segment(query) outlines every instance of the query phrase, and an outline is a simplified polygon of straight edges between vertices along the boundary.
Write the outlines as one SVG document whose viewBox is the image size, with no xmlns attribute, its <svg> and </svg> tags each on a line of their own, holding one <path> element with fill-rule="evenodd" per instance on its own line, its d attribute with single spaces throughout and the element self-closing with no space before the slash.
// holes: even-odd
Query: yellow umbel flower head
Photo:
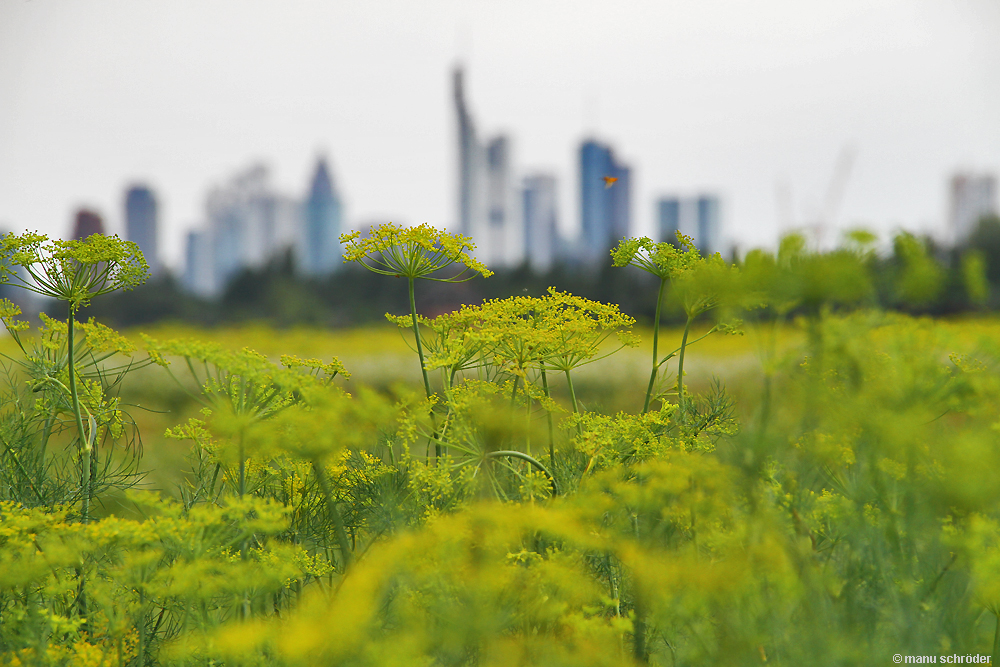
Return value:
<svg viewBox="0 0 1000 667">
<path fill-rule="evenodd" d="M 373 228 L 368 238 L 361 238 L 361 233 L 357 231 L 342 235 L 340 241 L 346 245 L 344 260 L 357 262 L 375 273 L 410 278 L 424 278 L 445 282 L 456 282 L 470 279 L 477 273 L 486 278 L 493 274 L 484 264 L 467 253 L 474 250 L 475 246 L 469 237 L 448 233 L 425 224 L 414 227 L 401 227 L 390 222 Z M 464 267 L 458 274 L 448 277 L 430 277 L 433 273 L 453 265 L 460 265 Z M 473 275 L 466 276 L 470 271 Z"/>
</svg>

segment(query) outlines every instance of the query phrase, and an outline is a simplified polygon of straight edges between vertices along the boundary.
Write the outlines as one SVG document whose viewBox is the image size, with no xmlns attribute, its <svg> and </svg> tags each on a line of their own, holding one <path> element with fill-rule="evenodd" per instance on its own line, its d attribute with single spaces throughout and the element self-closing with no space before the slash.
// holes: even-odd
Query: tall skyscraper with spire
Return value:
<svg viewBox="0 0 1000 667">
<path fill-rule="evenodd" d="M 510 267 L 519 265 L 525 259 L 523 214 L 520 188 L 514 179 L 511 140 L 505 135 L 494 136 L 485 144 L 480 140 L 466 100 L 463 70 L 458 66 L 453 72 L 453 94 L 457 120 L 458 148 L 458 179 L 457 208 L 459 233 L 472 237 L 477 246 L 476 256 L 488 265 L 496 267 Z"/>
<path fill-rule="evenodd" d="M 487 209 L 485 196 L 485 156 L 483 147 L 478 138 L 474 121 L 465 100 L 464 72 L 461 67 L 456 67 L 453 72 L 453 93 L 457 119 L 458 141 L 458 189 L 457 196 L 459 233 L 469 236 L 481 244 L 485 241 L 484 237 L 487 230 Z"/>
<path fill-rule="evenodd" d="M 304 243 L 299 254 L 303 273 L 314 276 L 326 275 L 342 265 L 341 248 L 339 240 L 342 224 L 342 204 L 325 159 L 319 158 L 304 206 L 303 219 L 304 227 L 302 239 Z"/>
<path fill-rule="evenodd" d="M 143 185 L 134 185 L 127 190 L 124 203 L 126 227 L 126 239 L 137 244 L 150 268 L 150 275 L 157 276 L 160 270 L 158 255 L 157 230 L 157 217 L 158 209 L 156 199 L 151 189 Z"/>
</svg>

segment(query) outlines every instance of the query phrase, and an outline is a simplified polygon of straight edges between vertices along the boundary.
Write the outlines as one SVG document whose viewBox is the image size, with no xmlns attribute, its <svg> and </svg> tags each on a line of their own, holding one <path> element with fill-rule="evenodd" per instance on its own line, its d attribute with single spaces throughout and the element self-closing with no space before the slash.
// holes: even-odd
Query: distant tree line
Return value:
<svg viewBox="0 0 1000 667">
<path fill-rule="evenodd" d="M 257 270 L 245 270 L 235 276 L 219 299 L 207 300 L 189 294 L 170 274 L 128 292 L 119 292 L 81 311 L 81 317 L 94 317 L 120 329 L 163 321 L 180 321 L 206 327 L 262 320 L 280 328 L 296 325 L 346 327 L 384 321 L 384 313 L 406 313 L 408 304 L 405 280 L 387 280 L 351 264 L 323 279 L 306 279 L 298 276 L 291 253 Z M 933 267 L 934 290 L 917 301 L 909 298 L 895 287 L 895 279 L 914 247 L 914 236 L 897 235 L 891 254 L 873 256 L 871 265 L 875 290 L 870 305 L 917 314 L 944 316 L 979 310 L 1000 310 L 1000 216 L 984 217 L 966 243 L 956 247 L 941 247 L 928 237 L 915 239 Z M 655 286 L 649 276 L 634 268 L 612 268 L 610 257 L 595 271 L 560 265 L 545 274 L 534 273 L 525 266 L 515 270 L 497 271 L 493 277 L 455 284 L 425 282 L 419 286 L 423 314 L 433 316 L 459 307 L 509 295 L 541 296 L 549 286 L 595 300 L 620 304 L 622 311 L 649 323 L 655 315 L 648 294 Z M 985 275 L 985 293 L 970 293 L 970 270 Z M 665 321 L 680 320 L 682 315 L 665 311 Z"/>
</svg>

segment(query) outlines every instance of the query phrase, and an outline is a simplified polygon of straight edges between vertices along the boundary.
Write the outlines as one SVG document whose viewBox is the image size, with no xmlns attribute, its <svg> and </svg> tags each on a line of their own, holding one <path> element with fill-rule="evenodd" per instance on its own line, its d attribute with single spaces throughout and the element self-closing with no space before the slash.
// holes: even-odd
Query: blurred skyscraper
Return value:
<svg viewBox="0 0 1000 667">
<path fill-rule="evenodd" d="M 696 198 L 697 222 L 697 235 L 695 239 L 695 243 L 704 256 L 721 251 L 720 239 L 721 233 L 720 198 L 713 195 L 702 195 Z"/>
<path fill-rule="evenodd" d="M 301 207 L 292 199 L 275 193 L 272 189 L 268 169 L 260 164 L 237 175 L 228 183 L 211 191 L 206 200 L 207 225 L 205 229 L 190 233 L 187 238 L 185 284 L 193 292 L 208 297 L 220 294 L 230 280 L 242 269 L 261 269 L 268 261 L 290 249 L 297 250 L 308 245 L 308 241 L 301 241 Z"/>
<path fill-rule="evenodd" d="M 342 224 L 342 205 L 325 160 L 321 158 L 317 163 L 308 196 L 304 205 L 304 243 L 299 254 L 302 273 L 313 276 L 326 275 L 340 267 L 342 263 L 342 254 L 339 240 Z"/>
<path fill-rule="evenodd" d="M 510 139 L 502 134 L 494 137 L 485 146 L 480 140 L 465 98 L 463 70 L 459 67 L 453 71 L 453 94 L 457 117 L 458 143 L 458 185 L 457 200 L 459 232 L 472 238 L 477 247 L 476 256 L 488 265 L 496 267 L 511 267 L 519 265 L 525 259 L 524 234 L 521 194 L 514 179 Z"/>
<path fill-rule="evenodd" d="M 950 226 L 956 243 L 964 243 L 975 230 L 981 218 L 988 215 L 996 215 L 998 211 L 997 198 L 997 182 L 995 176 L 986 174 L 978 175 L 961 173 L 953 176 L 950 186 Z"/>
<path fill-rule="evenodd" d="M 523 207 L 524 241 L 528 263 L 532 270 L 539 273 L 546 273 L 551 267 L 556 253 L 557 237 L 557 208 L 556 181 L 553 175 L 539 175 L 527 176 L 523 182 Z"/>
<path fill-rule="evenodd" d="M 464 89 L 464 71 L 459 67 L 453 71 L 453 94 L 457 117 L 458 143 L 458 217 L 459 233 L 469 236 L 482 248 L 488 228 L 487 213 L 485 152 L 478 138 L 475 124 L 466 104 Z"/>
<path fill-rule="evenodd" d="M 192 230 L 187 233 L 185 252 L 185 271 L 183 275 L 183 283 L 187 290 L 203 298 L 209 298 L 215 296 L 217 291 L 216 287 L 214 267 L 212 261 L 212 251 L 211 238 L 208 230 Z"/>
<path fill-rule="evenodd" d="M 493 139 L 487 147 L 487 172 L 489 227 L 489 246 L 487 250 L 494 265 L 498 266 L 513 267 L 520 265 L 525 260 L 525 245 L 522 194 L 515 181 L 513 170 L 511 151 L 511 143 L 508 137 L 501 135 Z"/>
<path fill-rule="evenodd" d="M 693 238 L 696 247 L 705 255 L 721 251 L 721 208 L 719 196 L 705 194 L 695 197 L 686 198 L 672 197 L 661 198 L 657 203 L 660 240 L 675 242 L 677 231 Z"/>
<path fill-rule="evenodd" d="M 88 209 L 79 209 L 75 215 L 72 236 L 73 240 L 82 240 L 94 234 L 104 234 L 104 228 L 101 216 L 97 213 Z"/>
<path fill-rule="evenodd" d="M 657 217 L 659 228 L 660 241 L 675 242 L 677 231 L 681 230 L 681 203 L 679 198 L 673 197 L 669 198 L 661 198 L 657 203 Z"/>
<path fill-rule="evenodd" d="M 127 190 L 125 200 L 126 240 L 137 243 L 150 268 L 150 273 L 153 277 L 159 274 L 160 267 L 158 255 L 157 228 L 157 214 L 158 210 L 156 198 L 150 188 L 142 185 L 134 185 Z"/>
<path fill-rule="evenodd" d="M 631 168 L 617 161 L 610 147 L 589 138 L 581 144 L 579 153 L 581 208 L 581 237 L 579 245 L 580 260 L 591 265 L 599 263 L 610 256 L 610 249 L 622 238 L 628 236 L 631 226 Z"/>
</svg>

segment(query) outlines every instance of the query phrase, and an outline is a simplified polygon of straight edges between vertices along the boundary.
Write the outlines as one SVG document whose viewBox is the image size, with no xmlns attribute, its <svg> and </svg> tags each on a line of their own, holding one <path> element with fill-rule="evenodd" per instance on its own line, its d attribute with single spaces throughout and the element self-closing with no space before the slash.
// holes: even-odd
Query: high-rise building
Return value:
<svg viewBox="0 0 1000 667">
<path fill-rule="evenodd" d="M 329 274 L 342 265 L 342 254 L 339 240 L 342 223 L 342 205 L 325 160 L 319 158 L 303 211 L 303 236 L 304 244 L 299 253 L 302 272 L 308 275 L 316 276 Z"/>
<path fill-rule="evenodd" d="M 501 135 L 494 138 L 487 147 L 487 197 L 489 229 L 484 255 L 489 257 L 488 262 L 496 266 L 513 267 L 520 265 L 524 260 L 525 251 L 523 214 L 520 190 L 514 182 L 511 152 L 511 143 L 506 136 Z"/>
<path fill-rule="evenodd" d="M 676 232 L 681 230 L 681 202 L 679 198 L 673 197 L 661 198 L 657 203 L 657 217 L 659 229 L 660 240 L 671 242 L 676 239 Z"/>
<path fill-rule="evenodd" d="M 486 162 L 484 149 L 478 138 L 475 123 L 469 110 L 465 98 L 464 71 L 459 67 L 453 71 L 453 94 L 457 117 L 458 143 L 458 189 L 457 196 L 459 233 L 472 237 L 482 249 L 488 229 L 486 190 Z"/>
<path fill-rule="evenodd" d="M 134 185 L 127 190 L 124 203 L 126 227 L 126 239 L 137 244 L 150 268 L 150 274 L 155 276 L 159 273 L 160 267 L 158 255 L 157 230 L 157 214 L 158 210 L 156 198 L 150 188 L 142 185 Z"/>
<path fill-rule="evenodd" d="M 189 289 L 206 297 L 218 295 L 239 271 L 245 269 L 260 269 L 269 261 L 290 249 L 297 251 L 302 258 L 301 249 L 309 247 L 310 241 L 302 241 L 301 205 L 291 199 L 275 193 L 271 187 L 269 173 L 266 167 L 257 165 L 237 175 L 224 185 L 211 190 L 206 201 L 207 224 L 204 229 L 189 234 L 186 255 L 185 281 Z"/>
<path fill-rule="evenodd" d="M 216 285 L 210 233 L 206 230 L 193 230 L 187 233 L 185 252 L 185 266 L 183 282 L 186 289 L 191 292 L 204 298 L 215 296 L 219 290 Z"/>
<path fill-rule="evenodd" d="M 704 256 L 721 251 L 720 240 L 721 225 L 720 210 L 720 201 L 718 197 L 713 195 L 701 195 L 696 198 L 697 234 L 695 241 L 696 245 Z"/>
<path fill-rule="evenodd" d="M 513 267 L 524 261 L 524 236 L 521 195 L 514 178 L 510 138 L 500 134 L 484 144 L 479 138 L 465 98 L 464 75 L 462 68 L 456 68 L 453 73 L 453 93 L 457 119 L 458 141 L 458 174 L 457 211 L 459 232 L 472 238 L 477 247 L 475 255 L 487 265 Z"/>
<path fill-rule="evenodd" d="M 103 220 L 99 214 L 89 209 L 79 209 L 75 215 L 72 236 L 73 240 L 83 240 L 94 234 L 104 234 Z"/>
<path fill-rule="evenodd" d="M 271 249 L 266 244 L 267 211 L 270 195 L 268 169 L 262 165 L 256 165 L 237 175 L 228 183 L 211 191 L 207 197 L 206 208 L 209 223 L 210 241 L 215 288 L 221 291 L 234 275 L 244 268 L 260 268 L 267 262 Z"/>
<path fill-rule="evenodd" d="M 551 268 L 557 249 L 557 198 L 555 177 L 547 174 L 527 176 L 523 182 L 523 208 L 524 242 L 528 264 L 533 271 L 544 274 Z"/>
<path fill-rule="evenodd" d="M 964 243 L 975 230 L 981 218 L 990 215 L 996 215 L 998 211 L 997 198 L 997 182 L 995 176 L 984 174 L 978 175 L 966 173 L 953 175 L 950 185 L 950 226 L 956 243 Z"/>
<path fill-rule="evenodd" d="M 697 248 L 705 255 L 720 251 L 721 247 L 721 227 L 720 200 L 717 195 L 703 194 L 695 197 L 664 197 L 657 201 L 657 211 L 660 239 L 672 242 L 676 240 L 676 231 L 691 237 Z"/>
<path fill-rule="evenodd" d="M 631 226 L 631 169 L 616 159 L 611 148 L 589 138 L 581 144 L 579 153 L 581 208 L 581 222 L 580 259 L 587 264 L 599 263 L 609 256 L 609 252 L 619 239 L 628 236 Z"/>
</svg>

